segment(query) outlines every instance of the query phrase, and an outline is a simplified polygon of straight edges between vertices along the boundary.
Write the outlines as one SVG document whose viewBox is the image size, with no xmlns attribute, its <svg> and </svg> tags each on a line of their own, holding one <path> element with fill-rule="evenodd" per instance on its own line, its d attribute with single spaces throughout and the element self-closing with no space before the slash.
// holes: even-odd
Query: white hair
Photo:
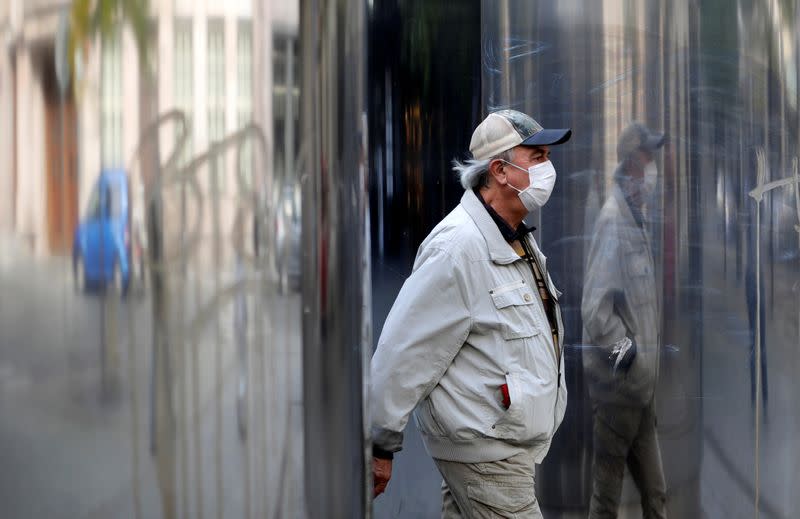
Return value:
<svg viewBox="0 0 800 519">
<path fill-rule="evenodd" d="M 513 147 L 487 159 L 480 160 L 472 159 L 468 159 L 463 162 L 455 159 L 452 162 L 453 169 L 459 177 L 462 187 L 466 190 L 476 188 L 484 187 L 488 185 L 489 171 L 489 166 L 492 161 L 498 159 L 510 162 L 513 160 Z"/>
</svg>

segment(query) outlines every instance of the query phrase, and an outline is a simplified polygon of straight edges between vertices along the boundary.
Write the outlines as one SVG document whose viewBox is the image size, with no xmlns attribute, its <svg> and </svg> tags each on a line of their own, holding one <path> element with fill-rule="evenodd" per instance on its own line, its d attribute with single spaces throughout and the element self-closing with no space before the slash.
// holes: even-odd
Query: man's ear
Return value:
<svg viewBox="0 0 800 519">
<path fill-rule="evenodd" d="M 505 185 L 507 182 L 506 174 L 505 165 L 502 160 L 496 159 L 490 162 L 488 171 L 490 176 L 500 185 Z"/>
</svg>

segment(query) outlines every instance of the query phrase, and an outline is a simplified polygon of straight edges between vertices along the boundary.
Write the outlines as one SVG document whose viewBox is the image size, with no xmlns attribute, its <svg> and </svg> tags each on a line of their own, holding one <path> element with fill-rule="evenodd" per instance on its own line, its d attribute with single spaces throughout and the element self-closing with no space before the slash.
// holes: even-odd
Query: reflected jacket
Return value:
<svg viewBox="0 0 800 519">
<path fill-rule="evenodd" d="M 555 307 L 559 344 L 554 344 L 553 335 L 530 267 L 505 240 L 481 201 L 470 189 L 465 192 L 458 206 L 436 226 L 420 247 L 411 274 L 404 284 L 386 320 L 371 365 L 370 396 L 373 444 L 390 453 L 401 449 L 404 429 L 412 410 L 428 453 L 436 459 L 471 463 L 501 460 L 524 451 L 533 452 L 538 464 L 543 459 L 566 409 L 567 389 L 559 372 L 563 373 L 562 339 L 563 327 L 558 301 L 559 294 L 546 270 L 546 259 L 530 234 L 525 238 L 534 252 Z M 510 405 L 505 408 L 501 388 L 506 383 Z"/>
<path fill-rule="evenodd" d="M 651 246 L 646 231 L 635 219 L 621 189 L 616 184 L 599 213 L 595 227 L 586 265 L 581 309 L 586 347 L 583 353 L 584 371 L 591 399 L 622 405 L 645 406 L 652 400 L 658 366 L 658 347 L 660 336 L 659 308 Z M 636 356 L 627 372 L 613 372 L 609 357 L 615 344 L 627 337 L 636 344 Z"/>
</svg>

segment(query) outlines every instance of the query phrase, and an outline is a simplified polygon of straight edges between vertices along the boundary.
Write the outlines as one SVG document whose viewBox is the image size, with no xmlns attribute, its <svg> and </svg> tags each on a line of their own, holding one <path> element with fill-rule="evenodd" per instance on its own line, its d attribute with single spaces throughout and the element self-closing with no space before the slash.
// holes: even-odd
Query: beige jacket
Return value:
<svg viewBox="0 0 800 519">
<path fill-rule="evenodd" d="M 635 220 L 620 188 L 616 185 L 600 211 L 595 228 L 586 265 L 581 310 L 584 327 L 584 341 L 587 345 L 583 355 L 584 370 L 591 397 L 595 400 L 622 405 L 645 406 L 652 400 L 657 376 L 660 335 L 660 312 L 651 246 L 646 232 Z M 627 337 L 636 344 L 636 356 L 627 372 L 612 372 L 609 356 L 615 343 Z"/>
<path fill-rule="evenodd" d="M 524 451 L 533 452 L 537 462 L 541 462 L 565 413 L 567 394 L 563 373 L 562 344 L 554 345 L 550 327 L 531 270 L 506 241 L 476 195 L 468 189 L 463 196 L 460 205 L 439 223 L 419 248 L 413 271 L 403 286 L 387 318 L 372 363 L 370 389 L 373 442 L 382 449 L 395 452 L 401 448 L 402 433 L 413 409 L 428 452 L 433 458 L 464 462 L 499 461 Z M 546 279 L 550 295 L 557 301 L 560 295 L 546 271 L 546 259 L 531 236 L 527 237 Z M 508 409 L 503 408 L 500 388 L 504 384 L 508 385 L 511 403 Z M 559 337 L 563 337 L 561 314 L 556 303 Z"/>
</svg>

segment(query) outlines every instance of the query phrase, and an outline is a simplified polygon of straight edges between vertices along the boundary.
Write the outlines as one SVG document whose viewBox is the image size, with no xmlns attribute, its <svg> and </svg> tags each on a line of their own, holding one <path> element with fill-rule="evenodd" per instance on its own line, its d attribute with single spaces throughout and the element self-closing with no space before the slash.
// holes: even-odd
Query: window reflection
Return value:
<svg viewBox="0 0 800 519">
<path fill-rule="evenodd" d="M 51 0 L 0 0 L 0 155 L 5 162 L 0 172 L 0 407 L 6 419 L 0 420 L 0 455 L 18 473 L 14 481 L 0 475 L 0 494 L 8 517 L 284 517 L 280 510 L 302 512 L 302 468 L 297 462 L 302 445 L 301 423 L 299 263 L 299 220 L 303 211 L 295 191 L 281 204 L 274 163 L 275 142 L 297 154 L 298 141 L 275 135 L 276 116 L 297 135 L 299 74 L 271 83 L 272 37 L 277 30 L 293 43 L 296 70 L 300 1 L 238 0 L 199 3 L 185 0 L 62 2 Z M 294 108 L 274 113 L 271 93 L 277 84 L 292 92 Z M 287 241 L 278 265 L 278 227 Z M 281 284 L 278 277 L 288 270 L 292 283 Z"/>
<path fill-rule="evenodd" d="M 589 517 L 614 517 L 618 514 L 625 468 L 629 470 L 640 493 L 644 517 L 666 517 L 666 488 L 656 427 L 657 418 L 655 391 L 661 345 L 661 318 L 651 240 L 647 227 L 645 206 L 652 203 L 658 179 L 656 155 L 664 143 L 665 135 L 652 132 L 639 122 L 628 125 L 619 135 L 616 146 L 618 163 L 613 173 L 610 192 L 598 213 L 592 230 L 583 286 L 581 313 L 585 333 L 584 368 L 591 400 L 593 429 L 592 492 Z"/>
</svg>

